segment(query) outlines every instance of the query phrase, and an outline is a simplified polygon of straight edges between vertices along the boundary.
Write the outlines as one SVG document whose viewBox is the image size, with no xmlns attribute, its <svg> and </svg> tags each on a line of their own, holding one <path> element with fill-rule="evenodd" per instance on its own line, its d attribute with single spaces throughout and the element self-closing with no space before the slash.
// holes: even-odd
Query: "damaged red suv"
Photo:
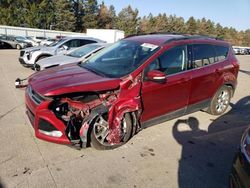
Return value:
<svg viewBox="0 0 250 188">
<path fill-rule="evenodd" d="M 125 143 L 141 129 L 182 115 L 200 110 L 204 110 L 215 115 L 219 115 L 225 112 L 236 88 L 239 65 L 232 49 L 227 42 L 213 38 L 198 36 L 163 34 L 154 34 L 129 37 L 122 40 L 105 49 L 84 62 L 62 66 L 36 73 L 30 77 L 26 92 L 26 104 L 28 116 L 35 130 L 36 137 L 48 141 L 85 147 L 90 145 L 98 149 L 112 149 Z"/>
</svg>

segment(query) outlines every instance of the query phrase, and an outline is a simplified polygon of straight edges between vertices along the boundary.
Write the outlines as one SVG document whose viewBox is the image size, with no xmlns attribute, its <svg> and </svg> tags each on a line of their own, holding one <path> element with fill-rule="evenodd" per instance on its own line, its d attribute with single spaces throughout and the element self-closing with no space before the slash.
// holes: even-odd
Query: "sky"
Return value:
<svg viewBox="0 0 250 188">
<path fill-rule="evenodd" d="M 197 19 L 200 19 L 204 17 L 211 20 L 216 23 L 220 23 L 223 27 L 232 27 L 238 30 L 238 31 L 243 30 L 250 29 L 250 0 L 98 0 L 98 2 L 104 1 L 105 5 L 109 6 L 114 5 L 117 14 L 124 8 L 131 4 L 133 9 L 137 8 L 139 11 L 139 15 L 140 17 L 149 15 L 150 12 L 155 16 L 161 13 L 165 13 L 170 16 L 170 14 L 183 17 L 187 21 L 190 16 L 192 16 Z"/>
</svg>

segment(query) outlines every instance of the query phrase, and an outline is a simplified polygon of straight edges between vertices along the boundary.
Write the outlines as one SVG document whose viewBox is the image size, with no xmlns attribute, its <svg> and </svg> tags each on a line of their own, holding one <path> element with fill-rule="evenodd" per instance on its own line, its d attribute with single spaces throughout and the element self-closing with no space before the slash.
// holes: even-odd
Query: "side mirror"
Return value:
<svg viewBox="0 0 250 188">
<path fill-rule="evenodd" d="M 148 80 L 160 83 L 165 83 L 166 81 L 166 77 L 165 73 L 162 72 L 158 70 L 152 70 L 147 73 L 147 78 Z"/>
<path fill-rule="evenodd" d="M 63 45 L 62 48 L 67 51 L 68 49 L 69 51 L 69 47 L 65 45 Z"/>
</svg>

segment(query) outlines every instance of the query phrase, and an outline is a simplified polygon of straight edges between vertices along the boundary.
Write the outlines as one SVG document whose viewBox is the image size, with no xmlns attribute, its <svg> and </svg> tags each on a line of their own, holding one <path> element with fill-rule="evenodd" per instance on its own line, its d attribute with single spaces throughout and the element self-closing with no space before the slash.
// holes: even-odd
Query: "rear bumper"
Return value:
<svg viewBox="0 0 250 188">
<path fill-rule="evenodd" d="M 29 119 L 31 124 L 34 128 L 36 137 L 43 140 L 60 144 L 71 144 L 70 140 L 69 140 L 65 134 L 65 131 L 66 127 L 64 123 L 56 117 L 54 113 L 50 110 L 48 108 L 50 101 L 43 101 L 41 104 L 37 105 L 33 102 L 28 93 L 27 88 L 25 94 L 26 109 L 26 113 Z M 62 135 L 53 136 L 49 135 L 55 132 L 59 133 Z"/>
</svg>

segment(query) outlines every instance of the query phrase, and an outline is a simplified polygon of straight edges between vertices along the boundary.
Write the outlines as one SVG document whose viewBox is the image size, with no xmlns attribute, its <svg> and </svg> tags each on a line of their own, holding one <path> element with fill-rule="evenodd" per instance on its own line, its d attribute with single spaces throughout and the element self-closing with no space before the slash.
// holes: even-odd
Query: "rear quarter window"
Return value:
<svg viewBox="0 0 250 188">
<path fill-rule="evenodd" d="M 85 40 L 80 40 L 80 46 L 86 45 L 87 44 L 96 43 L 96 41 L 90 40 L 83 39 Z"/>
<path fill-rule="evenodd" d="M 215 45 L 214 48 L 215 46 L 216 56 L 216 61 L 220 61 L 226 59 L 227 55 L 228 55 L 229 47 L 225 46 L 221 46 Z"/>
</svg>

